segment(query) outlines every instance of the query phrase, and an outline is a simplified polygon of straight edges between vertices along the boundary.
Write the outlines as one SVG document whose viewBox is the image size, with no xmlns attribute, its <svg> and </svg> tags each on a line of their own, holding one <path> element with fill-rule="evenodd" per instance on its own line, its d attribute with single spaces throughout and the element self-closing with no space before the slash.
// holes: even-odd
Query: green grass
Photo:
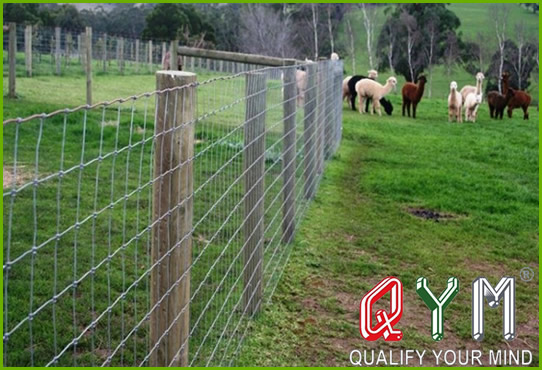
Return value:
<svg viewBox="0 0 542 370">
<path fill-rule="evenodd" d="M 496 38 L 493 31 L 494 25 L 490 23 L 489 4 L 460 4 L 450 4 L 449 9 L 456 13 L 462 23 L 458 32 L 470 39 L 479 31 L 486 33 L 491 39 L 491 44 L 496 52 Z M 433 74 L 432 97 L 441 98 L 447 97 L 450 81 L 455 80 L 461 86 L 468 84 L 475 85 L 475 79 L 462 68 L 456 65 L 448 77 L 443 66 L 435 66 Z M 363 18 L 361 10 L 355 10 L 346 15 L 350 18 L 355 38 L 356 74 L 365 74 L 369 67 L 366 45 L 366 34 L 363 24 Z M 516 4 L 510 4 L 510 14 L 508 28 L 508 36 L 513 39 L 513 30 L 516 23 L 521 22 L 525 25 L 527 34 L 531 38 L 538 40 L 539 19 L 538 14 L 534 14 L 525 8 Z M 384 10 L 388 7 L 385 5 L 380 7 L 377 13 L 375 45 L 386 18 Z M 350 45 L 346 31 L 346 18 L 338 27 L 338 40 L 341 45 Z M 538 91 L 538 72 L 534 71 L 528 91 L 534 98 L 537 103 Z M 352 74 L 352 62 L 345 49 L 342 56 L 347 76 Z M 385 81 L 390 75 L 389 70 L 379 74 L 379 81 Z M 402 86 L 405 79 L 401 76 L 397 76 L 399 80 L 398 86 Z M 429 93 L 429 85 L 425 91 L 426 98 Z"/>
<path fill-rule="evenodd" d="M 4 280 L 8 282 L 5 321 L 9 330 L 56 294 L 59 298 L 21 326 L 4 344 L 6 365 L 45 365 L 99 314 L 106 312 L 95 329 L 90 331 L 59 359 L 58 365 L 100 365 L 109 358 L 110 353 L 149 310 L 149 279 L 145 272 L 149 267 L 150 224 L 152 187 L 151 180 L 152 146 L 157 143 L 147 139 L 154 133 L 154 96 L 89 111 L 57 116 L 40 123 L 39 119 L 19 125 L 6 125 L 3 131 L 4 169 L 11 173 L 16 154 L 20 184 L 31 182 L 37 172 L 39 179 L 64 171 L 62 178 L 55 176 L 36 187 L 31 185 L 18 192 L 12 205 L 10 196 L 4 196 L 4 263 L 28 252 L 32 246 L 43 245 L 34 256 L 30 253 L 12 265 Z M 194 195 L 194 232 L 191 275 L 192 301 L 190 309 L 191 328 L 196 328 L 189 339 L 190 359 L 196 364 L 228 362 L 237 349 L 239 340 L 246 327 L 241 300 L 244 234 L 241 225 L 244 218 L 243 137 L 245 79 L 241 77 L 198 86 L 197 116 L 202 117 L 195 126 Z M 282 94 L 279 81 L 268 81 L 266 123 L 265 194 L 264 297 L 269 296 L 277 281 L 290 247 L 281 244 L 282 162 L 277 159 L 282 150 Z M 59 77 L 41 76 L 30 79 L 18 78 L 18 99 L 4 99 L 4 118 L 47 112 L 84 103 L 84 78 L 71 76 Z M 154 78 L 150 76 L 113 76 L 96 76 L 94 87 L 96 100 L 106 100 L 154 90 Z M 138 365 L 149 350 L 148 322 L 144 321 L 139 330 L 112 359 L 112 365 Z M 71 284 L 102 261 L 106 261 L 74 288 Z M 303 179 L 302 155 L 301 151 L 297 157 L 297 179 Z M 105 310 L 130 287 L 129 292 L 109 313 Z M 202 81 L 218 75 L 198 73 L 198 80 Z M 296 120 L 301 131 L 303 114 L 301 109 Z M 302 194 L 302 181 L 297 181 L 296 195 Z M 100 154 L 109 156 L 93 162 Z M 38 154 L 35 151 L 42 130 Z M 77 222 L 81 223 L 79 228 L 69 228 Z M 137 279 L 143 276 L 137 286 L 132 286 Z M 116 156 L 110 154 L 124 147 Z"/>
<path fill-rule="evenodd" d="M 538 365 L 538 281 L 523 282 L 518 275 L 526 265 L 538 272 L 538 213 L 539 207 L 538 114 L 532 108 L 530 121 L 521 121 L 521 115 L 500 121 L 489 119 L 487 105 L 481 106 L 477 124 L 448 124 L 446 104 L 443 100 L 422 100 L 417 120 L 401 117 L 397 111 L 392 117 L 362 116 L 345 108 L 343 138 L 340 149 L 327 167 L 316 198 L 300 227 L 290 260 L 273 300 L 251 327 L 238 364 L 248 366 L 349 366 L 349 352 L 354 349 L 480 349 L 486 354 L 491 349 L 530 349 L 535 357 L 532 366 Z M 365 293 L 386 276 L 397 276 L 404 284 L 404 314 L 397 327 L 404 332 L 403 341 L 394 343 L 364 341 L 359 332 L 359 302 Z M 502 337 L 502 311 L 486 309 L 486 338 L 478 345 L 471 337 L 471 282 L 479 276 L 485 276 L 494 285 L 504 276 L 516 277 L 517 339 L 507 344 Z M 435 294 L 444 290 L 448 278 L 453 275 L 459 279 L 460 292 L 446 310 L 444 340 L 433 343 L 430 334 L 430 312 L 415 292 L 416 278 L 426 276 Z M 407 212 L 409 208 L 422 208 L 449 214 L 455 217 L 437 222 L 416 217 Z"/>
</svg>

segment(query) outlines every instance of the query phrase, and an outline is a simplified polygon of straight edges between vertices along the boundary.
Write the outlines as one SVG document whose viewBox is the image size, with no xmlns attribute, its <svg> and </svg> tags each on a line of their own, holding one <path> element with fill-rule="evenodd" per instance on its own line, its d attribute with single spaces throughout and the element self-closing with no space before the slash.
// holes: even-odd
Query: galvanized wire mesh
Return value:
<svg viewBox="0 0 542 370">
<path fill-rule="evenodd" d="M 19 119 L 4 121 L 4 261 L 3 365 L 60 366 L 108 365 L 131 366 L 164 365 L 233 365 L 253 318 L 269 302 L 289 257 L 294 233 L 321 179 L 325 160 L 331 157 L 340 142 L 342 62 L 325 61 L 301 66 L 262 69 L 159 90 L 123 99 Z"/>
</svg>

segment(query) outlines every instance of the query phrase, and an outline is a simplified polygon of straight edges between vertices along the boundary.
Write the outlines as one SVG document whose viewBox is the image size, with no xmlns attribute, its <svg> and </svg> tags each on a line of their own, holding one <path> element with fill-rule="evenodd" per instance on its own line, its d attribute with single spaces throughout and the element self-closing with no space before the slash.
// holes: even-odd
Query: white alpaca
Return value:
<svg viewBox="0 0 542 370">
<path fill-rule="evenodd" d="M 476 93 L 477 86 L 476 86 L 470 85 L 465 85 L 460 91 L 460 92 L 462 96 L 463 102 L 465 102 L 467 94 L 473 92 L 471 93 Z M 481 72 L 477 72 L 476 77 L 477 84 L 478 86 L 479 81 L 482 82 L 485 78 L 484 74 Z"/>
<path fill-rule="evenodd" d="M 357 82 L 355 86 L 355 89 L 359 97 L 359 104 L 358 108 L 360 113 L 363 114 L 364 112 L 364 98 L 372 98 L 373 104 L 372 108 L 370 112 L 372 115 L 376 109 L 380 117 L 381 116 L 380 99 L 387 95 L 391 90 L 395 88 L 397 84 L 397 79 L 394 77 L 389 77 L 387 80 L 385 85 L 380 84 L 371 79 L 363 79 Z"/>
<path fill-rule="evenodd" d="M 479 78 L 477 78 L 477 84 L 474 92 L 468 92 L 465 98 L 462 96 L 464 104 L 465 114 L 465 121 L 470 121 L 475 122 L 476 120 L 477 110 L 482 101 L 482 88 L 483 74 L 479 73 L 482 76 Z"/>
<path fill-rule="evenodd" d="M 297 105 L 300 106 L 304 105 L 305 91 L 306 91 L 307 83 L 307 72 L 302 70 L 297 69 L 296 72 L 296 76 L 297 98 Z"/>
<path fill-rule="evenodd" d="M 351 76 L 347 76 L 347 77 L 343 79 L 342 88 L 342 98 L 344 102 L 345 98 L 347 101 L 348 106 L 351 107 L 351 96 L 348 84 L 349 80 L 353 77 Z"/>
<path fill-rule="evenodd" d="M 339 55 L 336 53 L 332 53 L 330 57 L 331 60 L 335 61 L 339 60 Z"/>
<path fill-rule="evenodd" d="M 462 121 L 461 111 L 462 107 L 462 98 L 461 94 L 457 90 L 457 83 L 453 80 L 450 85 L 450 93 L 448 97 L 448 107 L 449 123 L 454 119 L 459 123 L 463 122 Z"/>
<path fill-rule="evenodd" d="M 370 79 L 376 80 L 378 77 L 378 73 L 377 71 L 372 69 L 367 71 L 368 77 Z"/>
</svg>

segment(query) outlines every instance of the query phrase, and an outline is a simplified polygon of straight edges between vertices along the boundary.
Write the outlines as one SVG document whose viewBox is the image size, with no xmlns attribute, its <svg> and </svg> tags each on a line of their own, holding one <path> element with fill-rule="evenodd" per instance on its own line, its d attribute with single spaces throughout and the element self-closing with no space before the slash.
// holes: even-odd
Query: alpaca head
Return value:
<svg viewBox="0 0 542 370">
<path fill-rule="evenodd" d="M 506 81 L 508 80 L 510 76 L 509 72 L 506 71 L 502 73 L 502 78 L 503 82 L 505 79 Z"/>
<path fill-rule="evenodd" d="M 424 75 L 420 75 L 418 78 L 418 83 L 423 84 L 425 84 L 427 81 L 426 77 Z"/>
<path fill-rule="evenodd" d="M 368 77 L 369 78 L 374 80 L 378 78 L 378 72 L 375 70 L 369 70 L 367 71 Z"/>
<path fill-rule="evenodd" d="M 478 72 L 476 75 L 476 80 L 481 82 L 482 81 L 486 78 L 485 77 L 483 73 L 482 72 Z"/>
<path fill-rule="evenodd" d="M 397 84 L 397 80 L 396 78 L 392 76 L 387 79 L 387 83 L 390 84 L 395 87 Z"/>
<path fill-rule="evenodd" d="M 393 106 L 390 100 L 386 99 L 387 98 L 382 98 L 380 101 L 381 106 L 385 108 L 384 109 L 387 114 L 387 115 L 391 116 L 393 111 Z"/>
<path fill-rule="evenodd" d="M 450 85 L 450 89 L 453 90 L 457 90 L 457 88 L 458 86 L 456 81 L 452 81 Z"/>
<path fill-rule="evenodd" d="M 340 59 L 339 58 L 339 57 L 337 53 L 332 53 L 330 57 L 330 59 L 335 61 Z"/>
</svg>

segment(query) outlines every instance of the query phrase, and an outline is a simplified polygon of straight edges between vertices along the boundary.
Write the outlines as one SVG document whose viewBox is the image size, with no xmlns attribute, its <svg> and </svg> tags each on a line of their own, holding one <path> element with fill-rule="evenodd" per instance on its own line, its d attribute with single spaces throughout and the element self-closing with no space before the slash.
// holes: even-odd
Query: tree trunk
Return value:
<svg viewBox="0 0 542 370">
<path fill-rule="evenodd" d="M 331 52 L 333 53 L 335 52 L 334 45 L 334 40 L 332 24 L 331 19 L 331 9 L 329 5 L 328 5 L 327 9 L 328 17 L 328 28 L 330 40 Z"/>
<path fill-rule="evenodd" d="M 314 44 L 314 52 L 315 52 L 314 56 L 314 60 L 317 61 L 318 59 L 318 37 L 316 15 L 316 4 L 312 3 L 314 4 L 311 4 L 312 14 L 312 24 L 313 28 Z"/>
</svg>

